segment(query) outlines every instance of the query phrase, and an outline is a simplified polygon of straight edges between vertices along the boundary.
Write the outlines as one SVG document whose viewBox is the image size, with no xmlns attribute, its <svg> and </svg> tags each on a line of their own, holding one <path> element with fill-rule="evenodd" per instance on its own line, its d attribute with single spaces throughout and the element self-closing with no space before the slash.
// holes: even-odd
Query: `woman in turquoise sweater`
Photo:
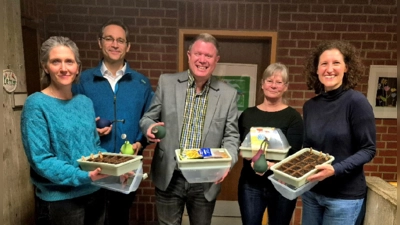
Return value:
<svg viewBox="0 0 400 225">
<path fill-rule="evenodd" d="M 36 210 L 35 221 L 37 225 L 44 224 L 81 225 L 94 224 L 99 225 L 104 223 L 104 210 L 105 204 L 104 195 L 98 187 L 91 185 L 91 182 L 106 177 L 101 172 L 101 168 L 88 172 L 80 169 L 77 160 L 83 156 L 106 151 L 101 148 L 95 122 L 95 115 L 91 100 L 83 95 L 73 95 L 71 91 L 72 83 L 77 81 L 81 65 L 78 49 L 75 43 L 66 37 L 51 37 L 42 44 L 40 58 L 43 71 L 43 78 L 49 85 L 40 92 L 35 93 L 27 98 L 21 117 L 21 130 L 24 149 L 31 168 L 30 172 L 31 180 L 35 187 L 36 199 Z"/>
</svg>

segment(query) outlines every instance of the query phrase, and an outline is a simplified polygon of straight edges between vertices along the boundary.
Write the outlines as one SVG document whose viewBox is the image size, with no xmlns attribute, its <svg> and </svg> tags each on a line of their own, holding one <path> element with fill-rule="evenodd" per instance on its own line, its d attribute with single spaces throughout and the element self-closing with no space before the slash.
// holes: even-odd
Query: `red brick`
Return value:
<svg viewBox="0 0 400 225">
<path fill-rule="evenodd" d="M 383 142 L 377 139 L 376 146 L 377 149 L 384 149 L 386 145 L 386 142 Z"/>
<path fill-rule="evenodd" d="M 320 40 L 331 40 L 340 39 L 341 35 L 340 33 L 317 33 L 317 39 Z"/>
<path fill-rule="evenodd" d="M 295 59 L 287 57 L 281 57 L 283 58 L 278 58 L 277 61 L 282 63 L 286 65 L 291 65 L 295 64 Z"/>
<path fill-rule="evenodd" d="M 383 123 L 381 124 L 386 125 L 392 125 L 397 126 L 397 119 L 386 119 L 382 120 Z"/>
<path fill-rule="evenodd" d="M 394 142 L 386 142 L 386 148 L 389 149 L 397 149 L 397 141 L 392 141 Z"/>
<path fill-rule="evenodd" d="M 397 159 L 396 158 L 392 158 L 386 157 L 384 161 L 385 161 L 385 164 L 396 164 L 397 166 Z"/>
<path fill-rule="evenodd" d="M 382 175 L 382 179 L 389 182 L 392 181 L 396 181 L 397 183 L 397 180 L 395 176 L 395 174 L 391 173 L 387 174 L 389 173 L 383 173 Z"/>
<path fill-rule="evenodd" d="M 113 13 L 113 8 L 109 7 L 91 7 L 90 6 L 88 14 L 89 13 L 91 15 L 112 15 Z M 131 13 L 130 15 L 132 15 Z M 132 14 L 132 11 L 131 12 Z"/>
<path fill-rule="evenodd" d="M 161 7 L 164 8 L 176 9 L 178 4 L 177 3 L 176 1 L 162 1 L 161 3 Z"/>
<path fill-rule="evenodd" d="M 361 29 L 361 25 L 359 24 L 349 24 L 348 26 L 348 30 L 354 32 L 359 32 Z"/>
<path fill-rule="evenodd" d="M 166 10 L 165 13 L 165 18 L 169 18 L 176 19 L 178 16 L 178 11 L 176 10 Z"/>
<path fill-rule="evenodd" d="M 161 9 L 147 9 L 141 8 L 139 11 L 139 15 L 142 17 L 155 17 L 157 18 L 164 17 L 165 13 L 165 10 Z"/>
<path fill-rule="evenodd" d="M 342 33 L 342 38 L 345 40 L 365 40 L 367 35 L 364 33 L 344 33 L 343 35 Z"/>
<path fill-rule="evenodd" d="M 161 56 L 161 60 L 164 61 L 176 62 L 177 60 L 177 55 L 175 54 L 162 54 Z"/>
<path fill-rule="evenodd" d="M 279 48 L 292 48 L 296 47 L 296 41 L 294 40 L 278 40 L 278 44 Z"/>
<path fill-rule="evenodd" d="M 166 27 L 164 26 L 175 27 L 177 26 L 177 20 L 175 19 L 162 19 L 161 22 L 161 26 Z"/>
<path fill-rule="evenodd" d="M 376 128 L 376 132 L 379 133 L 387 133 L 388 129 L 388 127 L 384 126 L 377 126 Z"/>
<path fill-rule="evenodd" d="M 325 13 L 337 13 L 338 11 L 337 7 L 339 7 L 335 5 L 331 5 L 327 7 L 325 7 Z"/>
<path fill-rule="evenodd" d="M 311 5 L 311 12 L 316 13 L 324 13 L 324 7 L 323 5 L 319 5 L 313 4 L 315 5 Z"/>
<path fill-rule="evenodd" d="M 202 27 L 203 25 L 203 21 L 202 23 L 203 18 L 202 17 L 203 13 L 202 3 L 200 2 L 194 2 L 193 5 L 191 3 L 190 6 L 191 7 L 193 7 L 194 11 L 193 12 L 193 25 L 191 26 L 198 27 Z M 189 7 L 189 4 L 188 5 Z"/>
<path fill-rule="evenodd" d="M 317 17 L 316 15 L 308 14 L 292 14 L 292 21 L 305 21 L 312 22 L 319 21 L 318 19 L 317 21 Z"/>
<path fill-rule="evenodd" d="M 148 39 L 148 43 L 156 45 L 159 45 L 161 42 L 161 37 L 159 36 L 149 36 Z"/>
<path fill-rule="evenodd" d="M 293 57 L 294 56 L 298 56 L 303 57 L 307 55 L 309 51 L 310 50 L 300 49 L 293 49 L 289 51 L 291 52 L 290 53 L 289 55 Z"/>
<path fill-rule="evenodd" d="M 379 152 L 379 156 L 384 156 L 382 157 L 391 156 L 397 156 L 397 150 L 380 150 Z"/>
<path fill-rule="evenodd" d="M 154 27 L 143 27 L 145 28 L 141 28 L 141 32 L 142 34 L 151 35 L 164 35 L 165 33 L 165 28 L 159 27 L 158 28 Z"/>
<path fill-rule="evenodd" d="M 304 92 L 298 91 L 294 91 L 293 90 L 292 95 L 293 98 L 304 99 Z"/>
<path fill-rule="evenodd" d="M 343 5 L 339 5 L 338 8 L 338 12 L 342 13 L 343 14 L 348 13 L 350 12 L 350 8 L 352 8 L 348 5 L 342 4 Z"/>
<path fill-rule="evenodd" d="M 364 165 L 364 170 L 369 172 L 374 171 L 378 171 L 378 166 L 376 165 L 366 165 L 368 164 Z"/>
<path fill-rule="evenodd" d="M 382 164 L 385 158 L 383 157 L 379 157 L 375 156 L 372 161 L 373 164 Z"/>
<path fill-rule="evenodd" d="M 220 3 L 219 20 L 219 28 L 223 28 L 224 29 L 228 28 L 228 5 L 230 4 L 223 3 L 221 5 Z M 254 15 L 253 11 L 252 13 L 247 16 L 251 16 Z"/>
<path fill-rule="evenodd" d="M 308 23 L 298 23 L 297 25 L 297 29 L 294 30 L 303 31 L 309 31 L 310 29 L 310 24 Z"/>
<path fill-rule="evenodd" d="M 397 166 L 396 166 L 380 165 L 379 167 L 379 171 L 384 172 L 397 172 Z"/>
<path fill-rule="evenodd" d="M 382 134 L 382 141 L 397 141 L 397 135 L 395 134 Z"/>
<path fill-rule="evenodd" d="M 61 7 L 62 9 L 62 13 L 71 14 L 84 14 L 84 15 L 88 13 L 88 7 L 84 6 L 77 6 L 65 5 Z"/>
<path fill-rule="evenodd" d="M 314 24 L 310 24 L 310 30 L 317 31 L 322 30 L 323 25 L 319 23 L 312 23 Z"/>
<path fill-rule="evenodd" d="M 316 34 L 312 32 L 291 32 L 291 38 L 299 40 L 302 39 L 314 39 L 316 38 Z M 309 51 L 308 49 L 307 52 Z"/>
<path fill-rule="evenodd" d="M 386 41 L 390 41 L 391 40 L 391 36 L 385 33 L 370 33 L 369 35 L 368 33 L 367 40 Z"/>
<path fill-rule="evenodd" d="M 371 0 L 371 4 L 374 5 L 397 5 L 396 1 L 394 0 Z"/>
<path fill-rule="evenodd" d="M 341 15 L 329 14 L 318 14 L 317 17 L 317 21 L 320 22 L 341 22 L 342 18 L 341 20 Z"/>
<path fill-rule="evenodd" d="M 297 12 L 298 10 L 298 5 L 292 4 L 281 4 L 279 7 L 279 11 L 282 12 Z M 308 10 L 307 12 L 309 12 Z"/>
<path fill-rule="evenodd" d="M 385 32 L 392 33 L 398 32 L 397 31 L 397 26 L 393 25 L 386 25 L 386 29 Z"/>
</svg>

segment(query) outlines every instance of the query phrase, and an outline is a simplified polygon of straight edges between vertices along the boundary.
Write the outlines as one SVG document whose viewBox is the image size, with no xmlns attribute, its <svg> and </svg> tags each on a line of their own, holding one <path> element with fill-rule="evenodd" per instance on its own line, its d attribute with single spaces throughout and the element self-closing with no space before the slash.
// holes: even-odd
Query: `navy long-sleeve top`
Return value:
<svg viewBox="0 0 400 225">
<path fill-rule="evenodd" d="M 300 113 L 290 106 L 282 110 L 274 112 L 262 111 L 255 106 L 246 109 L 239 117 L 239 130 L 241 143 L 244 139 L 252 127 L 271 127 L 280 128 L 282 132 L 286 137 L 288 142 L 291 147 L 288 153 L 289 156 L 300 150 L 303 142 L 303 121 Z M 248 184 L 260 187 L 265 187 L 268 189 L 274 188 L 271 182 L 268 178 L 273 172 L 269 170 L 262 176 L 256 175 L 251 165 L 251 161 L 243 158 L 243 166 L 239 180 L 240 184 Z"/>
<path fill-rule="evenodd" d="M 309 100 L 305 103 L 303 108 L 304 130 L 304 140 L 303 147 L 311 147 L 316 150 L 333 155 L 335 159 L 332 164 L 336 174 L 318 183 L 311 191 L 321 194 L 328 197 L 346 199 L 356 199 L 363 198 L 367 192 L 365 177 L 363 169 L 364 164 L 372 160 L 376 152 L 376 129 L 374 116 L 372 108 L 365 96 L 361 93 L 352 89 L 348 90 L 341 88 L 321 94 Z"/>
</svg>

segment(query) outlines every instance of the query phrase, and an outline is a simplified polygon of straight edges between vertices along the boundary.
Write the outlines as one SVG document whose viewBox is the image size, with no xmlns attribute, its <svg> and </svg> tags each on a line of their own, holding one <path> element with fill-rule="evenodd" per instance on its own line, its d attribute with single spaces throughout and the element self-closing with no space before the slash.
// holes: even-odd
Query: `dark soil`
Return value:
<svg viewBox="0 0 400 225">
<path fill-rule="evenodd" d="M 325 158 L 321 153 L 321 155 L 315 154 L 312 152 L 307 151 L 294 158 L 289 161 L 284 163 L 279 167 L 276 169 L 294 177 L 299 178 L 315 168 L 316 165 L 319 165 L 329 160 L 329 157 Z"/>
<path fill-rule="evenodd" d="M 134 158 L 130 157 L 114 155 L 103 155 L 103 157 L 97 156 L 96 158 L 92 159 L 89 158 L 87 161 L 94 162 L 99 162 L 113 164 L 119 164 L 130 160 Z"/>
</svg>

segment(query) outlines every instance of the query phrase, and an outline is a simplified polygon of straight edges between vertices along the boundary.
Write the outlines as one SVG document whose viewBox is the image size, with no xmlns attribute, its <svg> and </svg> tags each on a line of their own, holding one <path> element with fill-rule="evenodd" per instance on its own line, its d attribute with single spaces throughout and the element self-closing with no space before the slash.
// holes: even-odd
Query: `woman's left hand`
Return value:
<svg viewBox="0 0 400 225">
<path fill-rule="evenodd" d="M 266 173 L 265 172 L 269 170 L 269 168 L 271 168 L 275 163 L 267 161 L 268 169 L 263 173 L 262 173 L 255 172 L 257 175 L 262 176 Z M 254 162 L 251 162 L 251 166 L 253 169 L 254 171 Z"/>
<path fill-rule="evenodd" d="M 318 165 L 315 167 L 318 171 L 317 173 L 308 177 L 307 180 L 311 182 L 314 181 L 321 181 L 329 177 L 334 175 L 335 173 L 333 166 L 329 164 L 325 164 L 323 165 Z"/>
<path fill-rule="evenodd" d="M 120 183 L 124 186 L 126 185 L 128 180 L 130 177 L 134 177 L 135 175 L 136 174 L 132 171 L 129 172 L 122 175 L 120 175 Z"/>
</svg>

